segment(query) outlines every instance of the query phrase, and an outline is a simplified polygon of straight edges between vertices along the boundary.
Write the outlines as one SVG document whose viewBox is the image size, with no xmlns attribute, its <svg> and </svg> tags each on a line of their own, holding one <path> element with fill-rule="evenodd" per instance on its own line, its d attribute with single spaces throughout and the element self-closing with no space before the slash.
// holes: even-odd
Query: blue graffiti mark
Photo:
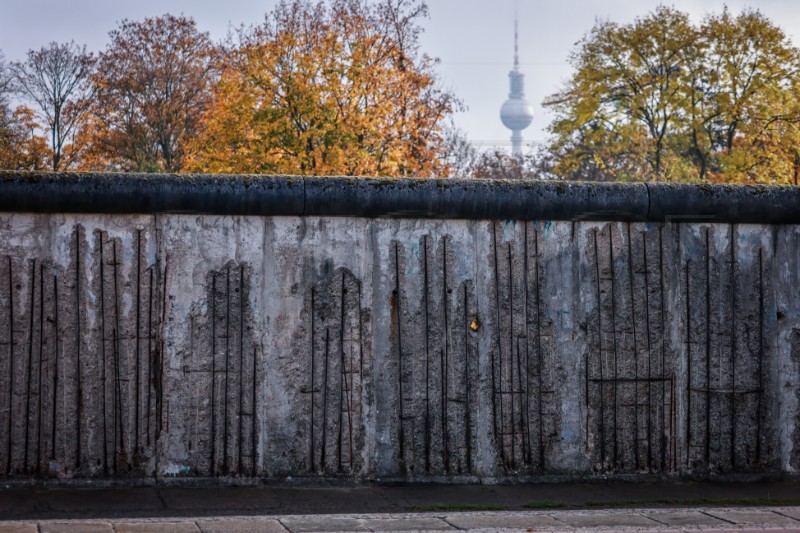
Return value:
<svg viewBox="0 0 800 533">
<path fill-rule="evenodd" d="M 556 310 L 554 311 L 545 311 L 545 316 L 553 322 L 554 318 L 561 324 L 562 318 L 567 318 L 571 313 L 567 310 Z"/>
<path fill-rule="evenodd" d="M 407 261 L 406 263 L 405 276 L 412 276 L 416 274 L 421 255 L 421 250 L 419 242 L 413 242 L 409 245 L 411 256 L 416 260 L 412 261 Z"/>
<path fill-rule="evenodd" d="M 469 268 L 466 263 L 467 257 L 465 256 L 458 256 L 457 254 L 456 271 L 458 276 L 464 278 L 469 277 Z"/>
<path fill-rule="evenodd" d="M 770 307 L 765 310 L 765 316 L 766 320 L 770 328 L 777 327 L 778 320 L 777 315 L 777 307 Z"/>
<path fill-rule="evenodd" d="M 516 221 L 512 220 L 505 220 L 503 226 L 503 238 L 504 242 L 507 242 L 513 240 L 516 228 Z"/>
<path fill-rule="evenodd" d="M 756 235 L 751 235 L 747 238 L 746 242 L 755 248 L 762 247 L 763 245 L 761 235 L 755 234 Z M 737 238 L 737 245 L 739 244 L 739 240 Z M 736 236 L 741 237 L 740 233 Z"/>
<path fill-rule="evenodd" d="M 548 238 L 552 228 L 552 221 L 545 221 L 544 223 L 543 234 L 543 238 Z"/>
<path fill-rule="evenodd" d="M 691 258 L 697 257 L 705 255 L 706 251 L 705 245 L 693 244 L 688 244 L 686 248 L 687 255 Z"/>
<path fill-rule="evenodd" d="M 147 238 L 150 237 L 146 234 L 143 234 L 143 237 L 146 238 L 147 248 L 147 254 L 148 260 L 150 264 L 154 264 L 156 261 L 156 256 L 157 252 L 156 247 L 156 243 L 154 238 Z"/>
</svg>

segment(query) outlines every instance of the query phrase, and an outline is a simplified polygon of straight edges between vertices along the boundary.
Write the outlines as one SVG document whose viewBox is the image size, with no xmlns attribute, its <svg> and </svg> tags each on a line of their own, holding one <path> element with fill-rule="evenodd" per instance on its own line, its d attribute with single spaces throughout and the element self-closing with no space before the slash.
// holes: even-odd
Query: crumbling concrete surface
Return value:
<svg viewBox="0 0 800 533">
<path fill-rule="evenodd" d="M 260 479 L 426 480 L 460 482 L 651 475 L 702 477 L 795 474 L 800 468 L 800 255 L 799 226 L 689 222 L 550 221 L 300 216 L 122 215 L 3 213 L 0 217 L 0 475 L 6 478 L 153 478 L 177 483 L 218 478 L 245 483 Z"/>
</svg>

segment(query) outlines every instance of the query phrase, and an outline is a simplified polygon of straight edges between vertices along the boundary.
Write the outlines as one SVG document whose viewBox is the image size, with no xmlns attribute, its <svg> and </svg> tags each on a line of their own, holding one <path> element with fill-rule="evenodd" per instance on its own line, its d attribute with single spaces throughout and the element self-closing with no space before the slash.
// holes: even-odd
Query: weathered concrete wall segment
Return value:
<svg viewBox="0 0 800 533">
<path fill-rule="evenodd" d="M 121 477 L 323 477 L 455 480 L 653 473 L 706 476 L 729 473 L 796 473 L 800 466 L 800 303 L 799 226 L 746 224 L 390 219 L 278 216 L 29 214 L 5 214 L 0 217 L 0 468 L 2 476 Z"/>
</svg>

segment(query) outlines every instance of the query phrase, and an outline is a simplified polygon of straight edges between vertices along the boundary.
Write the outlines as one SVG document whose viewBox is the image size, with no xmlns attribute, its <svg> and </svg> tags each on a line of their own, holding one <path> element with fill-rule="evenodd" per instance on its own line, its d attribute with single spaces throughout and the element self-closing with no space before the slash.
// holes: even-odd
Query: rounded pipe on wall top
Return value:
<svg viewBox="0 0 800 533">
<path fill-rule="evenodd" d="M 548 180 L 536 181 L 489 180 L 235 175 L 186 175 L 87 173 L 35 173 L 2 171 L 0 175 L 0 212 L 127 213 L 183 213 L 266 216 L 345 216 L 375 218 L 438 218 L 471 219 L 694 221 L 784 224 L 800 223 L 800 188 L 790 186 L 706 185 L 650 183 L 597 183 Z"/>
</svg>

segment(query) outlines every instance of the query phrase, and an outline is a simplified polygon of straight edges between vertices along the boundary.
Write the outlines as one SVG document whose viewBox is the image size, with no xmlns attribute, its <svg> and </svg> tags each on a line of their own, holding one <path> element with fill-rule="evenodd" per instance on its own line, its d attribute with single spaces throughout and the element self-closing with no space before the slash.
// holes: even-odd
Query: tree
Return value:
<svg viewBox="0 0 800 533">
<path fill-rule="evenodd" d="M 61 44 L 53 42 L 37 51 L 29 50 L 25 63 L 14 63 L 13 68 L 19 92 L 36 106 L 41 117 L 44 121 L 50 138 L 51 168 L 56 171 L 68 168 L 77 161 L 80 150 L 72 141 L 85 120 L 86 112 L 91 97 L 91 87 L 88 80 L 92 67 L 92 56 L 86 52 L 86 48 L 77 46 L 73 42 Z"/>
<path fill-rule="evenodd" d="M 206 108 L 214 75 L 215 48 L 206 32 L 198 32 L 194 19 L 167 15 L 138 22 L 124 20 L 110 35 L 111 42 L 100 56 L 93 80 L 97 93 L 93 109 L 94 145 L 91 161 L 106 161 L 113 168 L 136 171 L 180 171 L 183 166 L 186 142 L 196 133 L 198 119 Z"/>
<path fill-rule="evenodd" d="M 451 118 L 443 129 L 443 137 L 438 158 L 445 167 L 447 176 L 462 177 L 468 177 L 472 172 L 472 170 L 480 156 L 479 152 L 470 142 L 465 133 L 456 126 Z"/>
<path fill-rule="evenodd" d="M 41 125 L 36 120 L 36 115 L 32 109 L 24 106 L 18 106 L 11 115 L 10 123 L 4 134 L 0 139 L 0 169 L 11 170 L 47 170 L 53 159 L 52 152 L 47 145 L 47 139 L 36 133 L 41 130 Z"/>
<path fill-rule="evenodd" d="M 757 175 L 765 175 L 766 154 L 758 152 L 770 145 L 764 139 L 797 118 L 787 105 L 787 93 L 798 75 L 798 55 L 781 30 L 757 11 L 747 10 L 734 17 L 726 8 L 721 14 L 707 16 L 700 26 L 692 25 L 686 13 L 662 5 L 653 12 L 625 26 L 601 21 L 580 43 L 570 59 L 576 71 L 564 90 L 544 102 L 555 109 L 557 118 L 549 128 L 554 137 L 551 147 L 556 159 L 556 172 L 562 175 L 608 179 L 676 179 L 751 180 Z"/>
<path fill-rule="evenodd" d="M 685 88 L 684 75 L 687 58 L 696 54 L 697 33 L 691 25 L 687 15 L 669 7 L 659 6 L 655 12 L 626 26 L 607 22 L 598 23 L 579 44 L 579 49 L 570 57 L 576 72 L 563 95 L 549 100 L 560 115 L 550 129 L 560 138 L 555 151 L 569 144 L 589 146 L 590 150 L 577 150 L 576 156 L 588 159 L 616 177 L 626 176 L 629 165 L 621 161 L 628 159 L 638 160 L 633 165 L 634 172 L 641 172 L 643 161 L 657 177 L 664 173 L 667 137 L 677 128 Z M 645 149 L 630 152 L 631 144 Z"/>
<path fill-rule="evenodd" d="M 797 93 L 791 90 L 798 85 L 800 56 L 784 33 L 759 12 L 747 10 L 734 18 L 726 8 L 720 15 L 708 17 L 702 28 L 709 41 L 709 56 L 714 62 L 709 71 L 714 73 L 716 105 L 712 137 L 720 155 L 720 166 L 726 175 L 738 181 L 752 180 L 757 173 L 770 172 L 771 168 L 780 163 L 768 147 L 781 148 L 773 142 L 787 133 L 793 141 L 791 122 L 798 120 Z"/>
<path fill-rule="evenodd" d="M 41 129 L 35 118 L 33 111 L 21 105 L 12 111 L 8 100 L 14 91 L 14 76 L 11 70 L 4 60 L 2 53 L 0 53 L 0 170 L 42 170 L 47 167 L 49 152 L 46 142 L 37 132 Z"/>
<path fill-rule="evenodd" d="M 0 108 L 6 109 L 8 105 L 7 100 L 13 89 L 13 75 L 7 65 L 6 65 L 4 56 L 0 50 Z"/>
<path fill-rule="evenodd" d="M 552 172 L 551 152 L 544 147 L 536 147 L 520 155 L 511 155 L 506 152 L 497 150 L 493 151 L 483 151 L 473 160 L 466 175 L 476 179 L 513 180 L 544 180 L 557 178 Z"/>
<path fill-rule="evenodd" d="M 426 5 L 415 0 L 382 0 L 376 4 L 365 0 L 333 0 L 329 2 L 304 0 L 284 0 L 266 16 L 262 25 L 240 32 L 238 45 L 229 47 L 219 83 L 215 86 L 213 102 L 203 117 L 201 131 L 191 144 L 190 170 L 209 172 L 250 172 L 365 175 L 434 175 L 448 172 L 439 157 L 444 139 L 444 121 L 460 104 L 453 95 L 440 87 L 434 69 L 436 61 L 419 51 L 420 19 L 428 14 Z"/>
<path fill-rule="evenodd" d="M 13 129 L 13 120 L 12 113 L 9 106 L 8 98 L 12 91 L 13 76 L 10 71 L 1 52 L 0 53 L 0 169 L 8 169 L 12 167 L 12 151 L 15 147 L 15 137 Z"/>
<path fill-rule="evenodd" d="M 5 126 L 0 129 L 0 170 L 18 170 L 39 171 L 48 169 L 52 162 L 52 153 L 45 138 L 37 133 L 42 127 L 36 120 L 36 116 L 33 110 L 24 106 L 18 106 L 10 115 Z"/>
</svg>

